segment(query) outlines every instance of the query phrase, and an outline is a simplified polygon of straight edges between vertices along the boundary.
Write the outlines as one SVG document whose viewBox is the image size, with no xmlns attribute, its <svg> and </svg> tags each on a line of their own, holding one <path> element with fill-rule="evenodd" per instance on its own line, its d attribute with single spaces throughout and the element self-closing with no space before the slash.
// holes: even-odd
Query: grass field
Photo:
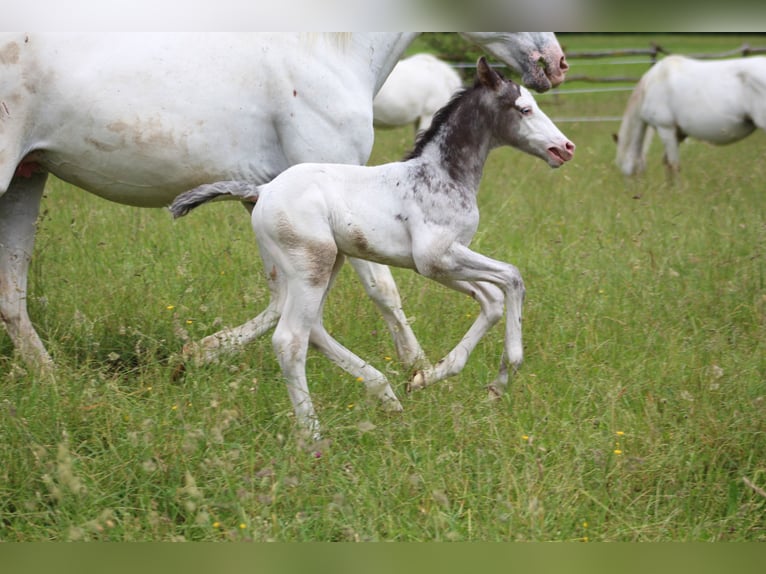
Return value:
<svg viewBox="0 0 766 574">
<path fill-rule="evenodd" d="M 55 180 L 49 181 L 30 280 L 30 313 L 59 367 L 54 380 L 38 380 L 15 359 L 8 337 L 0 334 L 0 541 L 76 540 L 484 541 L 765 541 L 766 530 L 766 133 L 720 149 L 692 141 L 681 148 L 682 178 L 675 186 L 666 181 L 656 140 L 647 175 L 627 182 L 614 167 L 613 122 L 559 124 L 578 147 L 575 160 L 558 171 L 508 148 L 495 151 L 488 162 L 480 194 L 482 221 L 473 248 L 519 266 L 528 289 L 524 312 L 525 362 L 502 400 L 488 403 L 484 387 L 494 376 L 501 355 L 502 329 L 494 328 L 459 376 L 407 397 L 403 391 L 408 374 L 399 366 L 382 320 L 350 269 L 344 269 L 327 307 L 326 326 L 342 342 L 389 374 L 406 410 L 394 417 L 366 400 L 361 385 L 314 353 L 307 373 L 327 441 L 316 459 L 296 432 L 292 410 L 268 337 L 217 365 L 189 368 L 181 379 L 171 380 L 174 356 L 185 343 L 250 318 L 265 307 L 267 291 L 245 210 L 233 203 L 210 205 L 175 223 L 164 210 L 142 210 L 109 203 Z M 464 334 L 477 310 L 475 303 L 407 271 L 394 270 L 408 315 L 430 359 L 437 360 Z M 629 93 L 537 97 L 549 116 L 620 115 Z M 371 164 L 398 159 L 411 144 L 411 131 L 378 132 Z M 561 41 L 570 49 L 646 46 L 646 37 L 565 35 Z M 740 45 L 742 37 L 663 37 L 679 51 L 716 51 Z M 586 73 L 626 74 L 607 66 Z"/>
</svg>

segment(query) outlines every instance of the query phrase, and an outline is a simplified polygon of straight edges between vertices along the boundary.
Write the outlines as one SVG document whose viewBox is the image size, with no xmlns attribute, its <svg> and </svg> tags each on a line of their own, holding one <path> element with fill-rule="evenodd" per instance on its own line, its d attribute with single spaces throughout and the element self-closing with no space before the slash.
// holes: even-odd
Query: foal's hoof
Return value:
<svg viewBox="0 0 766 574">
<path fill-rule="evenodd" d="M 424 371 L 418 369 L 414 374 L 410 380 L 405 386 L 405 390 L 408 394 L 414 391 L 424 388 L 426 385 L 426 380 Z"/>
<path fill-rule="evenodd" d="M 179 360 L 173 367 L 170 378 L 171 378 L 171 381 L 175 382 L 181 379 L 184 375 L 186 371 L 186 364 L 184 360 Z"/>
</svg>

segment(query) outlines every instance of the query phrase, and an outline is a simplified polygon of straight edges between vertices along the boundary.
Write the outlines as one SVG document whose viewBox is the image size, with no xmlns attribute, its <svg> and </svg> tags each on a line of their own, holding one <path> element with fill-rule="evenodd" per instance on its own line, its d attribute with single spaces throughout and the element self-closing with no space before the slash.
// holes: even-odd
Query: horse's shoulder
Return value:
<svg viewBox="0 0 766 574">
<path fill-rule="evenodd" d="M 680 83 L 688 83 L 691 77 L 695 77 L 694 67 L 700 62 L 682 55 L 669 55 L 662 59 L 648 70 L 644 76 L 642 81 L 643 89 L 650 93 L 654 93 L 658 95 L 668 90 L 672 90 Z"/>
<path fill-rule="evenodd" d="M 766 98 L 766 58 L 760 58 L 762 62 L 752 62 L 748 61 L 748 66 L 739 71 L 738 76 L 743 86 L 759 98 Z"/>
</svg>

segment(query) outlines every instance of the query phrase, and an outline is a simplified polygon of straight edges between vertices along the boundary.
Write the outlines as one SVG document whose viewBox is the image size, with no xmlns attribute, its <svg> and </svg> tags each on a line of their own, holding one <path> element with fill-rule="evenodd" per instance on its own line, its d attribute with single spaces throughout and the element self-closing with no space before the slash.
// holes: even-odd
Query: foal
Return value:
<svg viewBox="0 0 766 574">
<path fill-rule="evenodd" d="M 475 85 L 458 93 L 435 117 L 431 127 L 418 138 L 414 149 L 404 161 L 371 167 L 331 164 L 302 164 L 292 167 L 264 186 L 235 181 L 204 185 L 179 195 L 169 209 L 178 218 L 197 206 L 219 196 L 257 202 L 251 216 L 272 295 L 282 313 L 272 338 L 298 420 L 318 438 L 319 427 L 308 389 L 305 366 L 308 344 L 313 344 L 331 360 L 356 377 L 392 411 L 402 407 L 384 375 L 333 339 L 322 326 L 322 309 L 329 289 L 346 255 L 410 269 L 475 298 L 482 310 L 459 344 L 434 367 L 417 372 L 408 387 L 420 388 L 459 372 L 483 335 L 506 313 L 505 339 L 499 374 L 489 387 L 498 396 L 508 384 L 509 367 L 515 370 L 522 361 L 521 316 L 524 288 L 520 272 L 513 265 L 491 259 L 467 248 L 480 223 L 476 197 L 484 164 L 491 149 L 506 144 L 543 159 L 554 169 L 572 158 L 575 147 L 540 110 L 527 90 L 501 76 L 480 57 Z"/>
</svg>

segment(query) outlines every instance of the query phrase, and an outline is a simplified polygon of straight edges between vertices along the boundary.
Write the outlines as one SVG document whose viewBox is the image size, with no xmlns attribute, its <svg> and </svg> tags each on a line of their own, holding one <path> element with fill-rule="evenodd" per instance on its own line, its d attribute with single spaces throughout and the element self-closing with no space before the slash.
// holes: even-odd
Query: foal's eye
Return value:
<svg viewBox="0 0 766 574">
<path fill-rule="evenodd" d="M 523 116 L 527 116 L 531 115 L 533 110 L 532 109 L 531 107 L 524 107 L 520 109 L 520 111 Z"/>
</svg>

